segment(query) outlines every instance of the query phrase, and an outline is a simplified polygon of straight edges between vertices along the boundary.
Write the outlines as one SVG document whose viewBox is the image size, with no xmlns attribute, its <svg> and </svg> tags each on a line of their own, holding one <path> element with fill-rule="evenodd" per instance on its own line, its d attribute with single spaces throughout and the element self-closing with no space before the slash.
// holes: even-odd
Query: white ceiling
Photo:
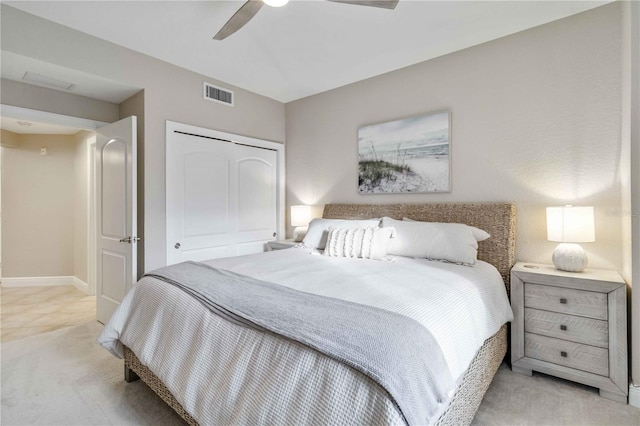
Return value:
<svg viewBox="0 0 640 426">
<path fill-rule="evenodd" d="M 294 0 L 282 8 L 263 7 L 255 18 L 235 34 L 222 41 L 211 40 L 213 36 L 244 2 L 238 1 L 91 1 L 87 2 L 43 1 L 4 2 L 16 8 L 225 82 L 283 102 L 287 102 L 362 80 L 530 28 L 602 5 L 610 1 L 422 1 L 400 0 L 395 11 L 316 0 L 312 1 Z M 5 77 L 5 63 L 1 70 Z"/>
</svg>

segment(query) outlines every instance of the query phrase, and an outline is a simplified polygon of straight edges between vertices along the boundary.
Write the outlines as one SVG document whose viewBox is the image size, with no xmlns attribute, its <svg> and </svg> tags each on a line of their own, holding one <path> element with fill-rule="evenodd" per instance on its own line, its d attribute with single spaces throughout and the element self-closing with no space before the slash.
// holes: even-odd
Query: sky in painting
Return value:
<svg viewBox="0 0 640 426">
<path fill-rule="evenodd" d="M 358 132 L 359 146 L 364 148 L 372 143 L 377 147 L 383 148 L 387 145 L 391 144 L 395 146 L 399 143 L 420 144 L 430 144 L 442 143 L 441 139 L 430 140 L 429 134 L 440 134 L 449 127 L 449 114 L 447 110 L 442 112 L 414 117 L 378 124 L 361 127 Z"/>
</svg>

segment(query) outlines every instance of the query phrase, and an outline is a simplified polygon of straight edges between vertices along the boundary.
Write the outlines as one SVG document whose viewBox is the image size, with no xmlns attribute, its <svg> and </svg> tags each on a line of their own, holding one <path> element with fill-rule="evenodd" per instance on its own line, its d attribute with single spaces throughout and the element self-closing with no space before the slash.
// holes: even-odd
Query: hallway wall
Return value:
<svg viewBox="0 0 640 426">
<path fill-rule="evenodd" d="M 88 141 L 94 133 L 82 131 L 74 135 L 48 135 L 10 134 L 17 143 L 12 147 L 3 147 L 2 192 L 2 278 L 75 277 L 87 283 L 88 187 Z M 47 149 L 47 155 L 40 155 L 43 147 Z M 11 133 L 4 131 L 3 136 Z"/>
</svg>

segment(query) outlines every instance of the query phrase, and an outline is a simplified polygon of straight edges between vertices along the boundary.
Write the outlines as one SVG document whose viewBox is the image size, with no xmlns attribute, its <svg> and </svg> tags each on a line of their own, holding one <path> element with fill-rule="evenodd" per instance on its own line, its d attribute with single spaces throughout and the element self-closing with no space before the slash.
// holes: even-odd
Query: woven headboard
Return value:
<svg viewBox="0 0 640 426">
<path fill-rule="evenodd" d="M 405 203 L 401 204 L 327 204 L 324 208 L 323 217 L 334 219 L 361 219 L 387 216 L 396 219 L 401 219 L 405 217 L 420 221 L 462 223 L 482 229 L 489 233 L 491 237 L 483 242 L 479 242 L 478 258 L 495 266 L 503 277 L 509 294 L 510 288 L 510 270 L 515 262 L 515 220 L 516 212 L 515 205 L 506 203 Z"/>
</svg>

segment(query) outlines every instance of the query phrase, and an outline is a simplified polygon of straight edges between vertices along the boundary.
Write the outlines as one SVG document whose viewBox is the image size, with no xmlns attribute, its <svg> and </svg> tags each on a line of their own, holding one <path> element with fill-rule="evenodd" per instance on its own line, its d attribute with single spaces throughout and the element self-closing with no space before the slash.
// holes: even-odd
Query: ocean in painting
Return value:
<svg viewBox="0 0 640 426">
<path fill-rule="evenodd" d="M 359 192 L 364 194 L 371 193 L 399 193 L 446 192 L 450 190 L 449 133 L 449 112 L 438 113 L 359 128 Z"/>
</svg>

